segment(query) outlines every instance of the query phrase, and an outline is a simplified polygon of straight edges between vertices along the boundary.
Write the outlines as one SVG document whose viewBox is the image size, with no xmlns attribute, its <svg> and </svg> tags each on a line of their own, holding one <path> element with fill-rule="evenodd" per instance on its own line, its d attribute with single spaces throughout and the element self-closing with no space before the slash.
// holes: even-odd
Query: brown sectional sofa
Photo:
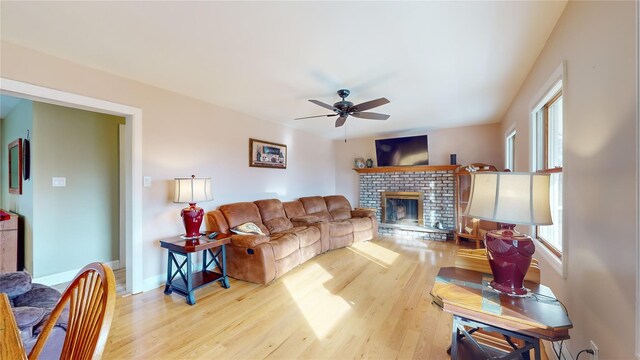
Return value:
<svg viewBox="0 0 640 360">
<path fill-rule="evenodd" d="M 222 205 L 218 209 L 207 213 L 210 229 L 223 234 L 232 234 L 230 243 L 227 247 L 227 271 L 230 276 L 242 280 L 265 284 L 281 276 L 290 270 L 315 256 L 330 250 L 350 245 L 354 243 L 373 239 L 377 234 L 377 220 L 373 211 L 360 209 L 353 210 L 346 197 L 335 195 L 331 196 L 304 197 L 297 200 L 284 203 L 277 199 L 261 200 L 253 202 L 245 202 Z M 231 229 L 248 222 L 256 224 L 265 235 L 239 235 L 231 233 Z"/>
</svg>

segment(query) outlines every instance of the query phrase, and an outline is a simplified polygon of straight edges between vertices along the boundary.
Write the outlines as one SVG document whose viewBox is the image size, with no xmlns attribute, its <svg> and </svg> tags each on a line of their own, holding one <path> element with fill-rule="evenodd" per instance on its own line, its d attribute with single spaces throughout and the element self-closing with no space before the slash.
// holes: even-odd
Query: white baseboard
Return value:
<svg viewBox="0 0 640 360">
<path fill-rule="evenodd" d="M 152 290 L 165 285 L 166 281 L 166 274 L 161 274 L 159 275 L 148 278 L 147 277 L 144 281 L 144 287 L 142 291 L 147 291 Z"/>
<path fill-rule="evenodd" d="M 43 276 L 41 277 L 35 278 L 31 281 L 34 283 L 44 284 L 45 285 L 52 286 L 64 283 L 69 282 L 78 274 L 81 268 L 77 269 L 71 270 L 65 272 Z M 117 260 L 105 263 L 110 266 L 114 270 L 120 269 L 120 263 L 119 260 Z"/>
</svg>

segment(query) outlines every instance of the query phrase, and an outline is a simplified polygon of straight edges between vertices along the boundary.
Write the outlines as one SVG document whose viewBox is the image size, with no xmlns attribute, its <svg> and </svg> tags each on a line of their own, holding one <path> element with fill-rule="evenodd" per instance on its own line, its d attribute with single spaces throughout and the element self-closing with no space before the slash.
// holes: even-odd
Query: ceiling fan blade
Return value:
<svg viewBox="0 0 640 360">
<path fill-rule="evenodd" d="M 337 128 L 343 126 L 345 124 L 347 117 L 346 115 L 338 118 L 335 123 L 335 127 Z"/>
<path fill-rule="evenodd" d="M 359 112 L 367 110 L 386 104 L 390 102 L 389 100 L 383 97 L 383 98 L 376 99 L 352 106 L 348 111 Z"/>
<path fill-rule="evenodd" d="M 338 114 L 332 114 L 328 115 L 324 115 L 312 116 L 296 118 L 294 120 L 308 119 L 311 118 L 328 117 L 338 116 Z"/>
<path fill-rule="evenodd" d="M 335 111 L 335 109 L 333 105 L 330 105 L 317 100 L 308 100 L 311 102 L 315 104 L 330 110 Z"/>
<path fill-rule="evenodd" d="M 377 113 L 369 112 L 358 112 L 360 113 L 355 113 L 349 114 L 357 118 L 367 119 L 376 120 L 387 120 L 390 116 L 391 115 Z"/>
</svg>

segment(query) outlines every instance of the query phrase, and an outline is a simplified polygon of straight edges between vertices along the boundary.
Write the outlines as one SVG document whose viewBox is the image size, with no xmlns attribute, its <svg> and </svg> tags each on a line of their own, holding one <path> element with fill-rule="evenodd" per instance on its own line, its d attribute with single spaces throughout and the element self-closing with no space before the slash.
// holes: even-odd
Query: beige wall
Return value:
<svg viewBox="0 0 640 360">
<path fill-rule="evenodd" d="M 143 276 L 147 287 L 161 282 L 166 264 L 166 254 L 158 247 L 158 240 L 184 232 L 179 215 L 182 205 L 171 203 L 171 180 L 175 177 L 194 175 L 212 177 L 214 201 L 198 204 L 208 211 L 221 203 L 275 196 L 285 199 L 308 195 L 325 195 L 335 193 L 334 181 L 333 150 L 331 141 L 314 135 L 257 119 L 238 112 L 73 63 L 2 41 L 0 73 L 2 77 L 131 106 L 142 109 L 142 175 L 153 177 L 152 186 L 143 189 L 142 206 L 142 229 L 144 260 Z M 248 167 L 248 141 L 249 137 L 287 144 L 289 153 L 287 170 Z"/>
<path fill-rule="evenodd" d="M 31 101 L 25 100 L 21 100 L 16 106 L 2 121 L 2 144 L 0 154 L 1 159 L 2 189 L 2 208 L 21 215 L 22 236 L 24 237 L 25 267 L 30 271 L 34 270 L 32 261 L 33 251 L 32 237 L 33 229 L 33 205 L 34 193 L 33 180 L 23 181 L 23 188 L 22 195 L 8 193 L 8 171 L 4 170 L 8 168 L 8 144 L 18 138 L 26 139 L 27 131 L 33 129 L 33 105 Z"/>
<path fill-rule="evenodd" d="M 33 102 L 34 133 L 32 145 L 32 162 L 34 189 L 33 236 L 33 276 L 38 277 L 76 270 L 91 262 L 98 261 L 107 262 L 118 260 L 119 236 L 119 194 L 118 125 L 124 123 L 124 118 L 53 105 Z M 52 177 L 66 177 L 66 187 L 52 187 Z"/>
<path fill-rule="evenodd" d="M 491 164 L 501 169 L 504 165 L 503 154 L 504 154 L 500 123 L 493 124 L 443 129 L 409 134 L 402 134 L 368 138 L 348 139 L 346 143 L 342 140 L 337 140 L 333 142 L 335 157 L 335 183 L 336 193 L 344 194 L 354 206 L 358 206 L 359 200 L 359 181 L 358 174 L 353 170 L 355 158 L 372 159 L 375 167 L 376 161 L 375 140 L 382 138 L 400 137 L 426 134 L 428 137 L 429 165 L 448 165 L 450 161 L 450 153 L 457 153 L 457 164 L 466 164 L 480 162 Z"/>
<path fill-rule="evenodd" d="M 636 138 L 636 108 L 638 100 L 636 89 L 636 2 L 592 2 L 570 1 L 543 50 L 502 122 L 502 133 L 515 124 L 517 131 L 516 171 L 529 171 L 529 120 L 530 103 L 556 68 L 566 59 L 566 79 L 564 83 L 564 201 L 567 273 L 565 279 L 551 267 L 539 250 L 536 256 L 541 260 L 542 282 L 551 287 L 564 303 L 574 324 L 569 345 L 574 356 L 593 339 L 599 347 L 601 359 L 631 359 L 635 358 L 637 261 L 636 224 L 639 216 L 635 202 L 637 198 L 636 178 L 638 149 Z"/>
</svg>

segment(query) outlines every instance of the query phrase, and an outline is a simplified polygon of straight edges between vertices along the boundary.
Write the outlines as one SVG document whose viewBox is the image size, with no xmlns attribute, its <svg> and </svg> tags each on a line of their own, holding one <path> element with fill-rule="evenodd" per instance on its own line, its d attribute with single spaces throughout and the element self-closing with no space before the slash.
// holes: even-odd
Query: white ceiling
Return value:
<svg viewBox="0 0 640 360">
<path fill-rule="evenodd" d="M 392 102 L 370 111 L 392 114 L 388 121 L 372 121 L 349 118 L 346 125 L 349 138 L 496 122 L 501 119 L 537 57 L 565 6 L 567 1 L 411 2 L 144 2 L 15 2 L 1 1 L 0 6 L 0 39 L 236 110 L 262 120 L 277 122 L 332 138 L 344 137 L 344 129 L 333 129 L 333 118 L 293 121 L 295 117 L 328 114 L 327 110 L 306 101 L 315 99 L 331 104 L 339 99 L 335 93 L 340 87 L 352 90 L 348 100 L 358 103 L 385 96 Z"/>
</svg>

